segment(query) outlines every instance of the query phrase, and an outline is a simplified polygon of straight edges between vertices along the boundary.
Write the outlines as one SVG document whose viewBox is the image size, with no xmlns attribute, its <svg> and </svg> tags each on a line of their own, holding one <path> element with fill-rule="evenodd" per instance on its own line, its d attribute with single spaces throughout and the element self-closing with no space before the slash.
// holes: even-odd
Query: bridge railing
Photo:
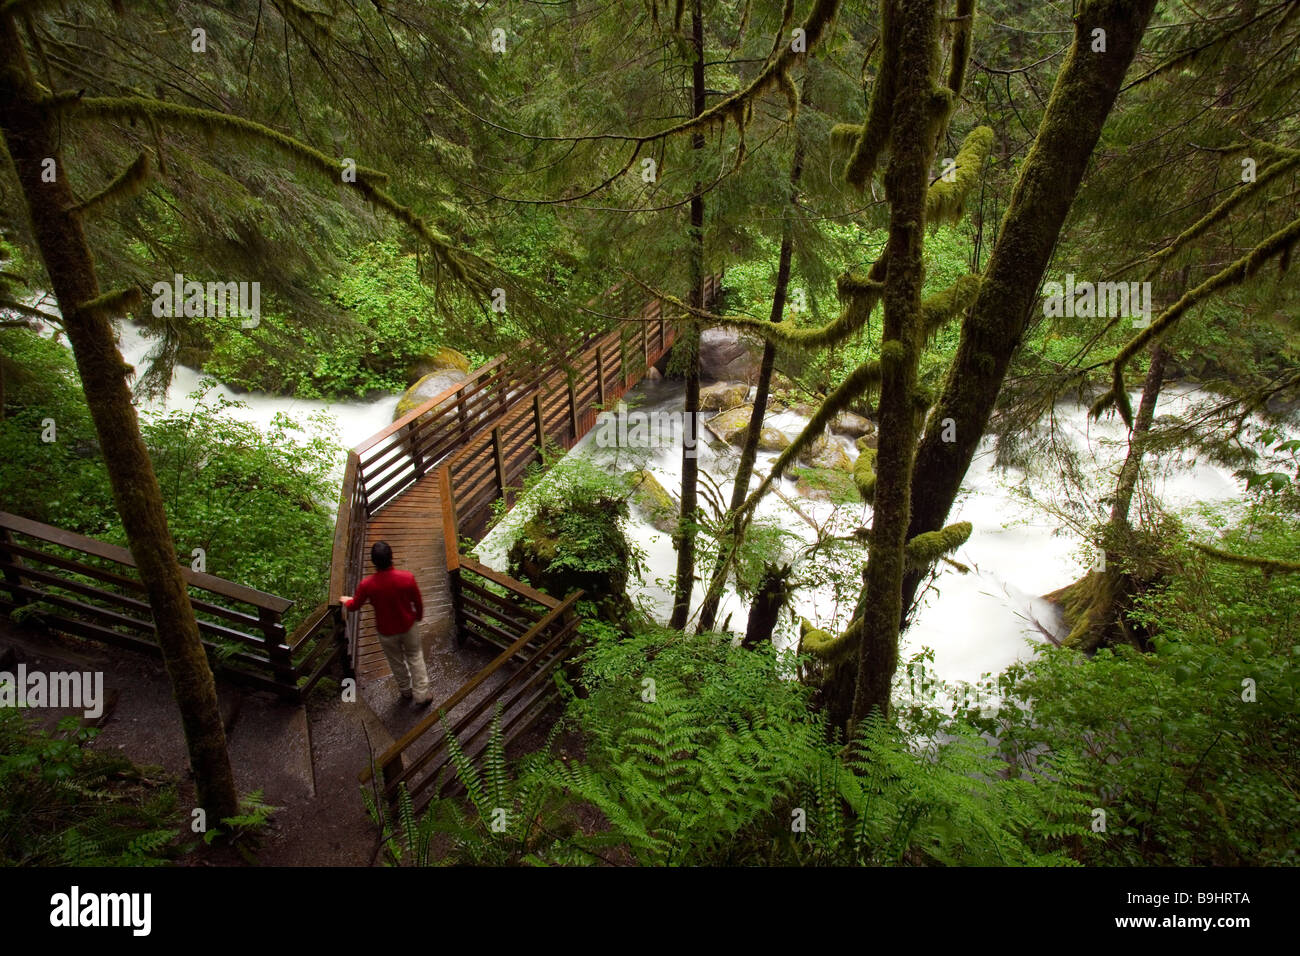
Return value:
<svg viewBox="0 0 1300 956">
<path fill-rule="evenodd" d="M 152 609 L 130 550 L 0 511 L 0 609 L 29 615 L 59 631 L 122 646 L 158 653 Z M 327 604 L 316 609 L 292 635 L 286 635 L 282 615 L 293 605 L 292 601 L 181 566 L 205 647 L 213 664 L 224 676 L 299 701 L 341 651 L 328 625 L 330 616 Z"/>
<path fill-rule="evenodd" d="M 616 401 L 645 374 L 646 368 L 672 345 L 676 330 L 656 300 L 635 306 L 642 294 L 636 285 L 620 284 L 605 295 L 602 308 L 623 319 L 609 332 L 577 342 L 556 369 L 541 367 L 526 344 L 516 351 L 514 359 L 502 355 L 403 416 L 349 452 L 340 496 L 331 569 L 330 605 L 337 608 L 342 595 L 353 593 L 366 568 L 365 544 L 367 520 L 425 475 L 439 470 L 448 547 L 448 569 L 454 569 L 461 535 L 478 541 L 491 523 L 493 501 L 503 499 L 511 506 L 521 478 L 549 441 L 569 448 L 594 425 L 598 412 Z M 339 625 L 346 635 L 350 660 L 355 662 L 360 618 L 351 615 Z M 706 278 L 706 303 L 713 300 L 721 286 L 721 274 Z"/>
<path fill-rule="evenodd" d="M 580 624 L 574 608 L 582 595 L 580 591 L 546 609 L 490 663 L 377 758 L 358 778 L 365 785 L 378 774 L 383 803 L 391 807 L 398 801 L 400 790 L 407 790 L 418 813 L 430 800 L 458 786 L 453 752 L 447 742 L 450 734 L 466 758 L 475 762 L 489 744 L 495 713 L 500 712 L 500 728 L 505 744 L 519 735 L 557 697 L 553 676 L 571 651 Z M 515 593 L 526 604 L 532 600 L 526 593 Z M 488 692 L 476 695 L 480 687 Z"/>
</svg>

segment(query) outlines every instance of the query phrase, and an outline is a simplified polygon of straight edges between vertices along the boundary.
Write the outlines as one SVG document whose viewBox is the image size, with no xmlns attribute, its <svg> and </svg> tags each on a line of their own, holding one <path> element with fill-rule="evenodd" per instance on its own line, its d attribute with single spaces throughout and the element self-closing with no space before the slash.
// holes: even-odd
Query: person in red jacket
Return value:
<svg viewBox="0 0 1300 956">
<path fill-rule="evenodd" d="M 391 547 L 382 540 L 372 546 L 371 557 L 377 572 L 361 581 L 354 596 L 342 596 L 342 607 L 349 612 L 357 610 L 368 602 L 372 605 L 381 646 L 397 682 L 402 697 L 427 705 L 431 699 L 430 685 L 417 623 L 423 616 L 422 597 L 415 577 L 411 572 L 394 569 Z"/>
</svg>

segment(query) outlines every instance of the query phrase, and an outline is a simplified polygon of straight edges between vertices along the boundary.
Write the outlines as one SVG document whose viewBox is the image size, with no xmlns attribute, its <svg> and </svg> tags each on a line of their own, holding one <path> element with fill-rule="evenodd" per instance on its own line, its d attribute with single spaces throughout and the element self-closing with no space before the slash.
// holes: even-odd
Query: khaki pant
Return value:
<svg viewBox="0 0 1300 956">
<path fill-rule="evenodd" d="M 407 632 L 393 635 L 379 635 L 379 641 L 401 692 L 411 691 L 416 700 L 424 701 L 430 698 L 430 685 L 417 621 Z"/>
</svg>

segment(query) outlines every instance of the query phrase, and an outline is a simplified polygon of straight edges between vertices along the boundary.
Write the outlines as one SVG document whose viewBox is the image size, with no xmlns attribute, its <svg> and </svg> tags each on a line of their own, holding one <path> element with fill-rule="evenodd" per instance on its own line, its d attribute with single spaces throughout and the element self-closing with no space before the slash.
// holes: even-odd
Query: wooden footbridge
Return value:
<svg viewBox="0 0 1300 956">
<path fill-rule="evenodd" d="M 525 472 L 551 446 L 570 448 L 594 426 L 599 412 L 623 397 L 672 346 L 676 329 L 657 301 L 645 303 L 634 287 L 614 287 L 601 311 L 623 317 L 609 333 L 585 339 L 547 366 L 538 364 L 540 352 L 524 346 L 485 365 L 354 448 L 347 457 L 335 529 L 328 598 L 289 635 L 280 621 L 292 601 L 184 568 L 203 639 L 224 675 L 299 702 L 330 667 L 341 661 L 361 681 L 374 681 L 390 673 L 369 613 L 343 615 L 340 597 L 353 592 L 368 568 L 369 547 L 381 538 L 392 545 L 400 567 L 414 571 L 424 596 L 426 622 L 445 622 L 458 648 L 471 639 L 499 647 L 500 653 L 362 772 L 363 782 L 380 769 L 384 795 L 390 802 L 405 785 L 419 808 L 453 781 L 445 735 L 449 729 L 471 759 L 485 748 L 493 715 L 498 710 L 507 742 L 529 726 L 553 698 L 553 674 L 567 656 L 579 624 L 574 608 L 580 595 L 550 596 L 485 566 L 461 552 L 481 540 L 501 506 L 512 506 Z M 0 511 L 0 610 L 26 610 L 61 632 L 156 652 L 152 616 L 129 551 Z M 706 304 L 715 299 L 722 276 L 706 279 Z"/>
</svg>

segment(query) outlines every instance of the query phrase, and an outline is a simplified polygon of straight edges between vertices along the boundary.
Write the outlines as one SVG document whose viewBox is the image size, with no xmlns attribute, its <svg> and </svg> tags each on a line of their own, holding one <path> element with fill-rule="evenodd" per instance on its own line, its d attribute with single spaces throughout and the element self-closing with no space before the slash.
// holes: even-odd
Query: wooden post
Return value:
<svg viewBox="0 0 1300 956">
<path fill-rule="evenodd" d="M 665 338 L 666 326 L 662 300 L 659 303 L 659 341 L 660 353 L 662 354 L 666 346 Z"/>
<path fill-rule="evenodd" d="M 499 487 L 502 498 L 506 496 L 506 477 L 501 437 L 500 426 L 495 426 L 492 431 L 494 454 Z"/>
<path fill-rule="evenodd" d="M 628 382 L 627 361 L 626 338 L 626 325 L 620 325 L 619 334 L 620 339 L 619 344 L 620 373 L 623 392 L 626 392 Z"/>
<path fill-rule="evenodd" d="M 545 445 L 545 432 L 543 416 L 541 391 L 539 386 L 538 390 L 534 395 L 534 408 L 535 430 L 539 459 L 543 458 Z"/>
<path fill-rule="evenodd" d="M 277 684 L 286 691 L 296 695 L 297 687 L 297 676 L 293 671 L 290 648 L 284 643 L 284 630 L 280 620 L 280 613 L 264 607 L 258 607 L 260 629 L 266 642 L 265 649 Z"/>
<path fill-rule="evenodd" d="M 576 408 L 576 390 L 571 374 L 568 378 L 568 389 L 570 416 L 571 432 L 571 442 L 576 442 L 578 438 L 578 418 Z"/>
<path fill-rule="evenodd" d="M 648 326 L 643 312 L 641 324 L 641 331 L 643 358 L 643 372 L 648 370 L 650 364 L 649 357 L 649 339 Z"/>
<path fill-rule="evenodd" d="M 15 543 L 8 528 L 0 528 L 0 563 L 4 568 L 3 577 L 6 582 L 16 587 L 21 585 L 22 577 L 19 570 L 23 564 L 21 557 L 6 550 L 3 545 Z M 15 589 L 10 589 L 12 598 L 16 604 L 20 599 L 19 592 Z"/>
<path fill-rule="evenodd" d="M 598 402 L 602 409 L 606 406 L 605 383 L 605 371 L 603 351 L 603 343 L 597 346 L 596 357 L 596 366 L 597 370 Z"/>
<path fill-rule="evenodd" d="M 424 464 L 422 455 L 418 447 L 418 419 L 407 426 L 407 441 L 409 445 L 409 452 L 417 482 L 424 474 Z"/>
</svg>

